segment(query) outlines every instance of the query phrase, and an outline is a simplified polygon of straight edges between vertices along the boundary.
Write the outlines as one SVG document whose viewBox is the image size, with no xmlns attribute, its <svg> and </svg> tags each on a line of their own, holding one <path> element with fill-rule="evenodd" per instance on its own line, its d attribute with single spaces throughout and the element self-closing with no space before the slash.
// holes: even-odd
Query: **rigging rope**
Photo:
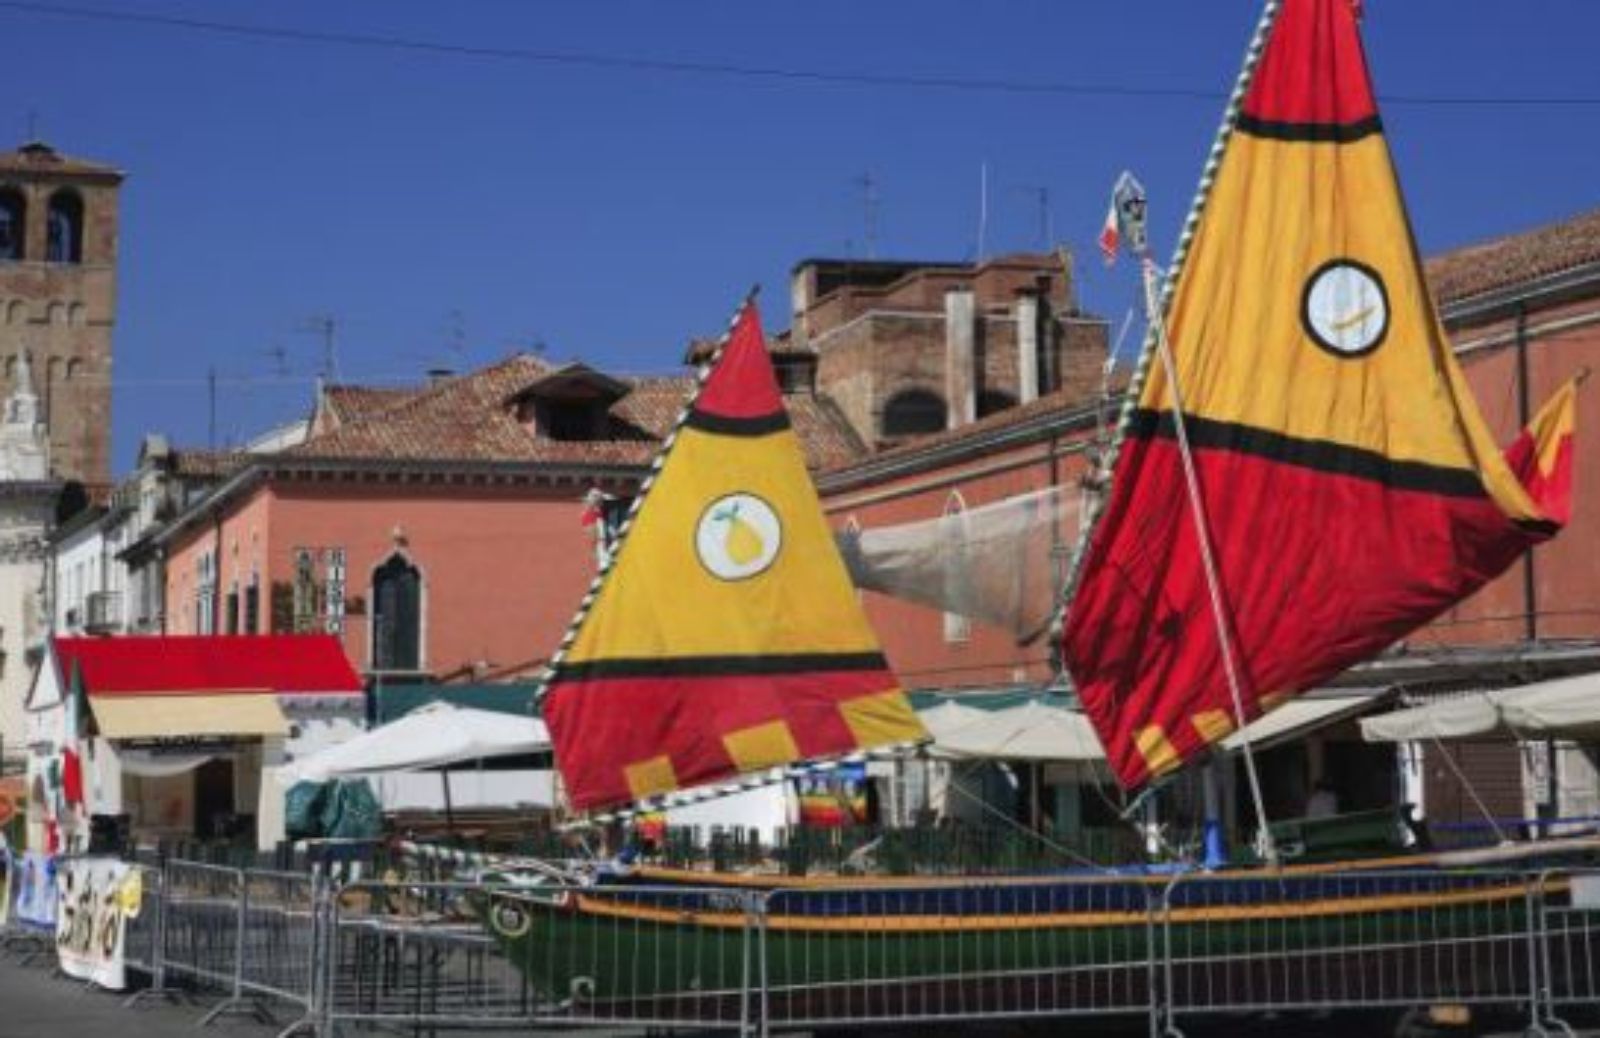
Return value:
<svg viewBox="0 0 1600 1038">
<path fill-rule="evenodd" d="M 1256 817 L 1263 856 L 1269 865 L 1276 867 L 1279 863 L 1278 851 L 1269 827 L 1251 742 L 1246 731 L 1247 722 L 1231 634 L 1224 610 L 1225 606 L 1200 487 L 1187 434 L 1183 400 L 1157 293 L 1160 271 L 1147 256 L 1143 262 L 1146 302 L 1158 352 L 1171 388 L 1175 435 L 1180 455 L 1209 597 L 1225 673 L 1231 696 Z"/>
</svg>

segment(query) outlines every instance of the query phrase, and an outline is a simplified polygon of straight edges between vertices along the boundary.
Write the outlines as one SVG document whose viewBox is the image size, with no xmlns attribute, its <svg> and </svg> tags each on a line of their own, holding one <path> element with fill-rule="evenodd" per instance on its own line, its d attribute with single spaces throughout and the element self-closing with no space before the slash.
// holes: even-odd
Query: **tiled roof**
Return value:
<svg viewBox="0 0 1600 1038">
<path fill-rule="evenodd" d="M 1600 208 L 1570 219 L 1446 252 L 1426 261 L 1426 270 L 1431 290 L 1440 303 L 1448 304 L 1543 278 L 1600 261 Z"/>
<path fill-rule="evenodd" d="M 63 680 L 70 681 L 76 668 L 89 695 L 173 694 L 270 691 L 280 694 L 361 694 L 363 685 L 349 662 L 337 637 L 328 635 L 147 636 L 132 638 L 54 638 L 53 645 Z"/>
<path fill-rule="evenodd" d="M 240 451 L 224 451 L 204 449 L 178 448 L 173 451 L 172 470 L 175 475 L 205 478 L 223 478 L 235 472 L 250 460 L 250 454 Z"/>
<path fill-rule="evenodd" d="M 529 435 L 505 404 L 523 387 L 548 372 L 548 364 L 528 354 L 518 354 L 480 370 L 417 390 L 410 397 L 359 420 L 346 422 L 283 453 L 284 458 L 516 462 L 543 460 L 561 461 L 574 460 L 571 456 L 542 458 L 538 448 L 547 444 Z M 549 444 L 553 446 L 592 446 L 588 444 Z M 593 456 L 593 461 L 612 460 Z"/>
<path fill-rule="evenodd" d="M 380 412 L 408 401 L 426 390 L 415 387 L 385 387 L 337 384 L 326 386 L 322 399 L 339 423 L 360 421 Z"/>
<path fill-rule="evenodd" d="M 695 382 L 692 376 L 635 377 L 622 380 L 631 389 L 609 409 L 605 439 L 592 440 L 553 440 L 531 434 L 516 417 L 510 404 L 527 386 L 550 374 L 550 364 L 522 353 L 478 371 L 400 396 L 389 408 L 377 407 L 378 396 L 362 397 L 343 386 L 340 405 L 371 406 L 364 418 L 347 421 L 283 453 L 285 459 L 304 458 L 348 460 L 491 462 L 542 462 L 562 464 L 648 465 L 676 421 Z M 840 413 L 827 401 L 803 394 L 786 397 L 794 425 L 813 467 L 827 467 L 859 455 L 863 448 Z"/>
<path fill-rule="evenodd" d="M 794 428 L 807 456 L 808 465 L 815 470 L 824 470 L 840 466 L 866 455 L 869 451 L 837 406 L 827 397 L 802 393 L 785 395 L 784 400 Z"/>
<path fill-rule="evenodd" d="M 0 153 L 0 174 L 14 174 L 83 175 L 121 179 L 122 173 L 114 167 L 64 155 L 42 141 L 31 141 L 12 151 Z"/>
</svg>

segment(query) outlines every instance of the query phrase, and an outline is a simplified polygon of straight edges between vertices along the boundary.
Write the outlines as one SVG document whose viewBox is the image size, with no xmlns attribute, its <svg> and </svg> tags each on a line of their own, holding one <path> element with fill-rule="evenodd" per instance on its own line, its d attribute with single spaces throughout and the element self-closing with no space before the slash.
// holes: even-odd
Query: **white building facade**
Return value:
<svg viewBox="0 0 1600 1038">
<path fill-rule="evenodd" d="M 34 665 L 41 652 L 48 625 L 46 609 L 47 543 L 62 485 L 51 477 L 48 440 L 25 351 L 19 356 L 15 386 L 0 417 L 0 759 L 15 764 L 25 756 L 26 738 L 23 709 Z"/>
</svg>

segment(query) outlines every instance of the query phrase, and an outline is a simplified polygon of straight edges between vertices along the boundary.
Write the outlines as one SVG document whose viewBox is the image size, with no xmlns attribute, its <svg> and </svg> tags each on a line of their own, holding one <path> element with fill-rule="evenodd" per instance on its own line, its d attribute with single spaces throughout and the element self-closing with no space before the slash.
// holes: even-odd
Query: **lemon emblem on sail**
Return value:
<svg viewBox="0 0 1600 1038">
<path fill-rule="evenodd" d="M 750 493 L 737 493 L 718 498 L 703 511 L 697 524 L 695 546 L 700 562 L 713 575 L 722 580 L 742 580 L 760 573 L 769 567 L 777 556 L 782 540 L 781 524 L 775 511 L 766 501 Z"/>
</svg>

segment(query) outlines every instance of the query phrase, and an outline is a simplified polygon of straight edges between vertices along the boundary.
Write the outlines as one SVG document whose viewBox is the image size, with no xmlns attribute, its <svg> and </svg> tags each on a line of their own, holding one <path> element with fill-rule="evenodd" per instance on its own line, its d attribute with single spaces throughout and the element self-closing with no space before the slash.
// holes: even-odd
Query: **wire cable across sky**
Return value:
<svg viewBox="0 0 1600 1038">
<path fill-rule="evenodd" d="M 292 43 L 339 46 L 551 66 L 567 66 L 628 72 L 720 77 L 814 85 L 1105 98 L 1220 102 L 1227 96 L 1222 91 L 1180 87 L 1143 86 L 1129 83 L 1036 81 L 954 75 L 923 75 L 832 71 L 794 66 L 769 66 L 642 57 L 601 53 L 462 44 L 400 36 L 254 24 L 87 6 L 12 0 L 0 0 L 0 11 L 153 27 L 223 36 Z M 1600 107 L 1600 95 L 1385 95 L 1380 99 L 1387 105 L 1454 107 Z"/>
</svg>

